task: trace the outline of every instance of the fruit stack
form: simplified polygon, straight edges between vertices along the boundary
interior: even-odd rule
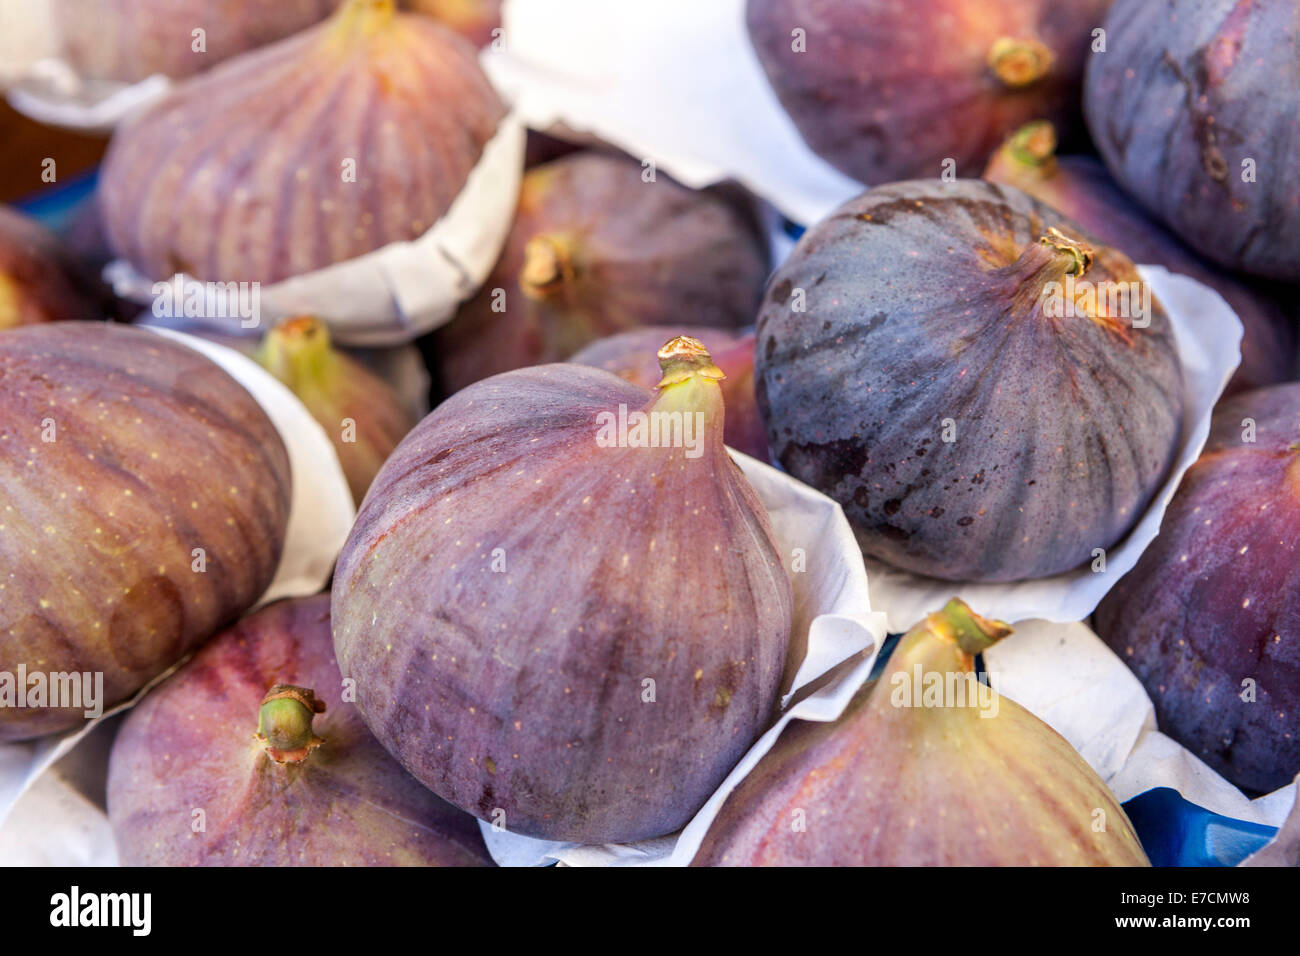
[[[0,748],[39,755],[121,705],[126,717],[101,724],[112,755],[99,790],[120,862],[140,865],[491,865],[513,847],[642,843],[692,865],[1147,865],[1148,853],[1088,748],[986,678],[982,658],[1018,641],[1013,596],[1048,589],[1140,680],[1162,731],[1248,798],[1287,787],[1300,772],[1300,169],[1300,12],[1287,0],[730,0],[755,73],[814,162],[859,185],[788,248],[773,207],[732,181],[676,179],[617,135],[577,137],[581,121],[529,132],[528,150],[500,148],[526,97],[483,66],[510,40],[513,3],[365,0],[244,3],[226,20],[214,0],[113,0],[88,19],[79,0],[57,0],[68,59],[84,76],[130,84],[163,73],[169,91],[115,129],[95,198],[114,287],[31,219],[0,211]],[[319,576],[288,590],[273,585],[307,549],[291,528],[343,518],[347,539],[311,545]],[[421,356],[429,394],[403,396],[377,343]],[[867,571],[944,596],[909,614]],[[295,429],[321,438],[324,459],[294,457]],[[887,655],[873,609],[903,632]],[[834,520],[790,532],[823,502]],[[351,493],[311,498],[313,481]]]

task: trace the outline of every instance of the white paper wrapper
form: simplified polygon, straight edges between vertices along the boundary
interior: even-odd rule
[[[0,91],[23,76],[40,60],[55,55],[59,48],[58,32],[54,24],[49,0],[0,0]]]
[[[806,571],[790,574],[795,597],[794,633],[808,633],[807,651],[786,698],[855,655],[864,655],[849,674],[810,695],[784,713],[777,724],[756,743],[690,823],[678,834],[632,845],[580,846],[538,840],[495,829],[488,823],[479,822],[492,856],[503,865],[534,866],[560,861],[567,865],[676,865],[688,862],[725,798],[771,746],[783,725],[793,718],[828,720],[836,718],[867,674],[885,635],[884,616],[871,610],[866,579],[854,537],[839,504],[765,464],[735,451],[731,452],[768,510],[779,549],[790,566],[800,549],[806,560]]]
[[[322,590],[356,516],[350,492],[330,439],[291,392],[254,362],[232,349],[183,333],[154,329],[157,334],[168,336],[199,351],[223,368],[258,400],[278,430],[288,452],[292,473],[292,498],[285,545],[275,577],[258,605],[286,597],[307,596]],[[129,708],[149,689],[168,675],[164,673],[129,701],[69,732],[24,742],[0,744],[0,866],[8,862],[5,849],[19,856],[18,847],[34,839],[40,846],[28,846],[24,852],[41,853],[58,846],[68,837],[63,822],[75,828],[85,823],[80,812],[66,818],[51,812],[40,829],[32,831],[6,819],[21,796],[40,779],[46,770],[107,718]],[[59,805],[72,807],[76,801],[62,801]]]
[[[949,582],[910,574],[867,558],[873,607],[888,614],[891,632],[902,632],[957,594],[981,614],[1013,623],[1034,618],[1065,622],[1085,620],[1119,579],[1132,568],[1158,532],[1165,511],[1186,469],[1197,459],[1207,437],[1212,409],[1239,363],[1242,323],[1218,293],[1193,279],[1156,266],[1139,266],[1139,273],[1151,287],[1154,297],[1163,304],[1172,322],[1183,371],[1185,402],[1181,445],[1170,474],[1138,523],[1121,542],[1106,551],[1104,571],[1093,572],[1090,565],[1050,578],[1007,584]]]
[[[315,316],[329,324],[333,339],[343,345],[378,346],[406,343],[450,320],[460,303],[475,293],[496,262],[514,216],[522,174],[526,131],[514,113],[504,118],[448,212],[421,237],[412,241],[391,243],[371,253],[306,274],[260,288],[260,327],[265,329],[279,319],[302,314]],[[155,282],[173,282],[174,276],[143,277],[128,263],[120,260],[105,268],[105,276],[120,296],[152,307]],[[238,317],[211,322],[214,328],[240,326]]]
[[[744,0],[660,0],[652,4],[583,0],[508,0],[504,9],[505,49],[484,54],[484,68],[530,127],[544,130],[557,123],[597,136],[639,158],[648,159],[683,183],[698,189],[733,176],[797,222],[812,223],[864,189],[859,183],[839,172],[810,150],[775,96],[750,44],[744,24]]]

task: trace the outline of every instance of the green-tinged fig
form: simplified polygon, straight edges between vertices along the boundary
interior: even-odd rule
[[[730,447],[763,461],[770,460],[765,427],[757,407],[754,389],[754,333],[698,327],[671,330],[697,339],[703,344],[725,376],[721,384],[726,413],[724,440]],[[666,328],[647,327],[628,331],[598,340],[572,356],[569,361],[606,370],[645,388],[654,388],[662,374],[655,350],[663,341]]]
[[[880,186],[846,203],[806,234],[771,280],[757,323],[756,390],[774,455],[791,474],[841,502],[865,553],[908,571],[944,579],[1006,581],[1047,576],[1074,568],[1120,541],[1141,515],[1174,461],[1183,419],[1183,383],[1171,322],[1127,257],[1095,240],[1069,219],[1011,187],[982,182],[926,180]]]
[[[1091,58],[1085,82],[1085,114],[1098,150],[1120,185],[1198,252],[1225,267],[1283,281],[1300,281],[1300,130],[1295,119],[1300,110],[1300,6],[1293,0],[1116,0],[1105,21],[1107,52]]]
[[[98,323],[55,322],[0,333],[0,640],[0,742],[68,729],[129,696],[257,601],[274,577],[285,538],[291,494],[289,458],[275,427],[254,398],[213,362],[179,343],[142,329]]]
[[[1218,406],[1202,456],[1186,473],[1165,515],[1159,533],[1137,564],[1104,599],[1094,616],[1098,633],[1142,681],[1155,706],[1159,727],[1236,785],[1254,791],[1271,791],[1288,783],[1300,772],[1300,382],[1242,393]]]
[[[642,165],[625,156],[581,152],[537,167],[525,175],[515,221],[497,265],[476,296],[462,305],[453,321],[434,333],[443,385],[450,393],[498,372],[565,359],[597,338],[641,325],[739,327],[750,324],[767,272],[767,244],[747,212],[725,192],[689,190],[661,175],[647,181]]]
[[[438,798],[402,769],[370,734],[350,698],[332,652],[328,595],[274,603],[217,636],[130,713],[113,746],[108,779],[108,812],[121,862],[129,866],[296,866],[391,865],[492,866],[476,821]]]
[[[53,0],[53,8],[63,43],[65,57],[79,74],[90,79],[136,82],[156,73],[178,79],[206,70],[231,57],[284,38],[327,17],[339,4],[341,0]]]
[[[584,843],[625,842],[673,832],[695,813],[768,723],[776,702],[791,630],[792,592],[762,504],[724,449],[721,374],[700,342],[681,336],[660,349],[662,378],[656,394],[600,370],[565,363],[509,372],[462,390],[423,420],[381,469],[340,558],[333,587],[333,635],[343,675],[356,681],[359,709],[382,744],[427,786],[457,806],[519,834]]]
[[[499,33],[502,21],[501,14],[502,0],[406,0],[406,6],[415,11],[430,15],[441,23],[464,37],[477,47],[487,46]]]
[[[956,598],[909,630],[892,653],[881,678],[862,688],[835,722],[793,721],[722,806],[691,865],[700,866],[1149,866],[1134,830],[1115,796],[1068,742],[1044,722],[976,677],[974,656],[1010,632],[1004,623],[982,619]]]
[[[1083,131],[1079,102],[1085,64],[1110,0],[748,0],[746,16],[750,39],[778,97],[810,148],[838,169],[868,185],[945,174],[976,176],[1000,141],[1023,123],[1046,116],[1069,130]]]
[[[6,207],[0,206],[0,331],[20,326],[62,320],[97,320],[119,316],[119,306],[111,291],[51,233],[36,222]]]
[[[1084,228],[1137,262],[1162,265],[1171,270],[1194,278],[1217,290],[1234,310],[1243,323],[1242,361],[1224,394],[1295,379],[1300,343],[1287,300],[1294,293],[1257,281],[1248,284],[1221,269],[1204,262],[1168,231],[1148,218],[1133,201],[1118,188],[1098,159],[1082,155],[1056,156],[1056,133],[1051,123],[1038,120],[1021,128],[995,153],[984,173],[984,179],[1017,187],[1079,223]]]
[[[341,463],[355,502],[359,505],[381,465],[415,424],[390,386],[355,359],[331,346],[327,327],[311,317],[297,317],[285,321],[269,332],[255,354],[258,361],[293,391],[329,436]]]
[[[177,85],[169,95],[119,130],[104,161],[101,198],[107,231],[114,249],[144,276],[162,282],[181,272],[203,281],[273,283],[363,255],[393,242],[418,239],[444,215],[459,194],[506,111],[466,42],[425,16],[395,12],[395,0],[347,0],[329,21]]]

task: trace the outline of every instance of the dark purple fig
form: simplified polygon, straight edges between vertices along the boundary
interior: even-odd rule
[[[417,239],[436,223],[456,199],[505,112],[468,43],[423,15],[395,13],[393,0],[348,0],[329,21],[180,84],[165,98],[118,131],[105,160],[101,195],[107,232],[114,249],[146,277],[165,281],[180,271],[204,281],[276,282],[363,255],[393,242]]]
[[[682,336],[660,349],[663,377],[656,394],[599,370],[568,364],[513,371],[464,389],[423,420],[381,469],[340,558],[332,590],[334,638],[342,672],[356,681],[360,711],[381,742],[422,782],[460,808],[524,835],[586,843],[625,842],[673,832],[695,813],[767,724],[775,706],[791,629],[792,593],[763,505],[726,452],[720,373],[700,343]]]
[[[406,0],[406,6],[413,10],[430,15],[444,25],[467,39],[477,47],[485,47],[492,41],[502,22],[501,14],[502,0]]]
[[[0,331],[19,326],[62,320],[99,320],[119,315],[119,307],[112,293],[51,233],[35,221],[0,205]]]
[[[758,411],[754,388],[754,333],[700,327],[670,329],[697,339],[705,346],[725,376],[721,384],[726,413],[724,440],[730,447],[763,461],[770,461],[765,425]],[[662,375],[656,351],[668,329],[648,327],[620,333],[597,341],[570,357],[572,362],[603,369],[644,388],[655,388]]]
[[[60,322],[14,329],[0,336],[0,541],[0,674],[25,672],[49,691],[59,673],[83,679],[82,702],[102,673],[97,704],[107,707],[129,696],[257,601],[274,577],[285,538],[291,494],[289,458],[275,427],[251,395],[223,370],[193,349],[145,330],[102,323]],[[0,741],[22,739],[75,727],[91,706],[56,706],[52,694],[40,704],[34,681],[25,688],[30,707],[0,706]]]
[[[298,317],[284,321],[266,335],[255,356],[259,363],[291,389],[325,431],[334,446],[355,501],[359,505],[381,465],[415,424],[391,387],[357,360],[331,346],[328,328],[313,317]]]
[[[1300,7],[1292,0],[1116,0],[1106,20],[1108,50],[1091,58],[1085,84],[1085,113],[1096,145],[1119,184],[1193,248],[1222,266],[1280,280],[1300,281],[1300,185],[1296,175],[1300,133],[1294,118],[1300,111]]]
[[[1085,229],[1129,256],[1135,263],[1158,264],[1211,286],[1222,295],[1243,322],[1242,361],[1224,394],[1295,379],[1300,344],[1287,303],[1288,290],[1270,288],[1257,281],[1249,285],[1223,270],[1205,263],[1163,227],[1148,219],[1129,197],[1117,187],[1100,161],[1088,155],[1056,156],[1056,134],[1050,123],[1037,121],[1021,128],[996,152],[984,174],[984,179],[1016,187],[1078,222]]]
[[[1183,415],[1182,376],[1170,321],[1126,256],[1093,240],[1069,219],[1013,188],[972,180],[926,180],[880,186],[847,203],[805,234],[784,266],[773,276],[758,321],[757,392],[774,455],[791,474],[841,502],[865,553],[908,571],[953,580],[1009,581],[1067,572],[1124,538],[1166,476],[1177,449]]]
[[[697,866],[1143,866],[1150,865],[1118,800],[1070,744],[1039,718],[976,679],[974,656],[1011,632],[1003,623],[982,619],[957,599],[911,628],[894,650],[880,679],[862,688],[836,722],[794,721],[725,802],[691,864]]]
[[[943,174],[945,167],[960,176],[977,175],[1001,140],[1025,122],[1046,116],[1068,130],[1083,130],[1078,106],[1085,62],[1110,0],[819,0],[748,0],[746,15],[750,38],[777,96],[810,147],[839,170],[867,184]]]
[[[1136,674],[1154,702],[1159,727],[1240,788],[1268,792],[1289,783],[1300,771],[1300,536],[1300,384],[1286,384],[1243,393],[1221,404],[1213,416],[1210,435],[1199,460],[1187,471],[1163,519],[1160,532],[1137,564],[1104,599],[1094,616],[1098,633]]]
[[[434,334],[443,384],[450,393],[498,372],[565,359],[597,338],[642,325],[738,327],[750,324],[768,269],[766,240],[731,196],[715,191],[692,191],[661,176],[645,182],[642,165],[625,156],[581,152],[538,167],[525,175],[515,221],[497,265],[476,296],[462,305],[453,321]]]
[[[65,56],[77,72],[87,78],[135,83],[157,73],[178,79],[206,70],[240,53],[280,40],[327,17],[340,4],[340,0],[54,0],[54,13],[63,41]]]
[[[108,778],[108,813],[122,864],[130,866],[288,866],[397,865],[492,866],[475,819],[446,804],[403,770],[370,734],[352,702],[334,658],[329,617],[329,595],[273,603],[218,636],[131,712],[114,743]]]

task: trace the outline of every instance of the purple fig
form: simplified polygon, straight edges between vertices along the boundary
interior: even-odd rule
[[[1078,222],[1084,228],[1130,257],[1135,262],[1161,265],[1209,285],[1222,295],[1243,322],[1242,360],[1224,395],[1294,379],[1300,348],[1296,325],[1286,303],[1289,292],[1258,281],[1248,284],[1221,269],[1205,263],[1163,227],[1148,218],[1132,200],[1118,188],[1098,159],[1082,155],[1056,156],[1056,132],[1050,123],[1040,120],[1020,128],[994,155],[984,173],[984,179],[1016,187]]]
[[[1115,0],[1104,24],[1109,47],[1090,60],[1085,83],[1084,109],[1097,149],[1120,185],[1191,247],[1226,268],[1284,281],[1300,281],[1300,185],[1296,176],[1300,129],[1294,119],[1300,111],[1300,6],[1293,0]]]
[[[892,653],[882,677],[863,688],[835,722],[793,721],[723,805],[691,864],[695,866],[1142,866],[1150,865],[1119,802],[1072,746],[1043,721],[976,678],[974,656],[1010,632],[1004,623],[982,619],[957,599],[911,628]]]
[[[567,364],[512,371],[462,390],[423,420],[381,469],[340,558],[333,589],[334,638],[342,672],[356,681],[359,708],[375,735],[417,778],[456,806],[524,835],[589,843],[632,841],[677,830],[695,813],[772,718],[790,637],[793,596],[763,505],[726,452],[720,373],[699,341],[680,336],[659,351],[663,376],[655,394],[600,370]]]
[[[869,185],[917,177],[977,175],[1000,141],[1023,123],[1045,116],[1067,129],[1083,131],[1079,105],[1084,66],[1109,0],[748,0],[746,15],[750,39],[780,101],[810,147],[839,170]]]
[[[1076,224],[1017,190],[974,180],[930,180],[880,186],[847,203],[803,236],[788,261],[774,275],[758,318],[757,393],[774,453],[786,471],[841,502],[865,553],[908,571],[951,580],[1009,581],[1066,572],[1118,543],[1137,521],[1166,476],[1177,450],[1183,415],[1183,383],[1171,322],[1128,258],[1091,238]]]
[[[1132,569],[1103,600],[1095,615],[1097,632],[1142,681],[1153,702],[1159,727],[1240,788],[1268,792],[1289,783],[1300,771],[1300,538],[1300,382],[1245,392],[1221,404],[1215,411],[1209,437],[1199,460],[1187,471],[1163,519],[1159,534]]]
[[[676,328],[677,333],[698,339],[707,349],[725,376],[721,384],[726,413],[724,440],[730,447],[765,462],[770,460],[765,426],[757,407],[754,388],[754,333],[700,327]],[[667,329],[648,327],[631,330],[598,340],[572,356],[569,361],[606,370],[645,388],[655,388],[662,374],[655,352]]]
[[[119,306],[111,291],[73,256],[54,235],[36,222],[0,205],[0,331],[19,326],[63,320],[98,320],[119,315]]]
[[[285,539],[291,492],[289,457],[272,422],[250,394],[224,371],[193,349],[145,330],[101,323],[59,322],[13,329],[0,335],[0,533],[0,675],[26,673],[28,686],[0,684],[0,703],[22,694],[28,705],[0,706],[0,741],[28,738],[73,727],[97,704],[103,708],[123,700],[252,605],[271,584]],[[55,680],[63,681],[62,696],[53,695]]]
[[[355,502],[359,505],[381,465],[415,424],[389,385],[355,359],[331,346],[327,327],[311,317],[298,317],[284,321],[268,333],[256,353],[257,360],[293,391],[328,435],[341,462]]]
[[[324,19],[340,4],[338,0],[105,0],[54,0],[53,11],[63,40],[65,56],[77,72],[86,78],[135,83],[157,73],[179,79],[205,70],[236,55],[275,42]]]
[[[462,305],[453,321],[434,334],[443,386],[450,393],[498,372],[564,359],[599,337],[643,325],[739,327],[752,323],[768,264],[766,242],[744,209],[726,193],[690,190],[662,176],[646,182],[642,165],[627,157],[588,152],[568,156],[529,171],[524,179],[516,218],[499,261],[477,295]]]
[[[476,821],[438,798],[403,770],[372,736],[352,704],[332,652],[328,594],[273,604],[220,634],[130,713],[113,746],[108,780],[108,814],[123,865],[186,866],[492,865]]]
[[[117,131],[104,164],[101,195],[106,226],[113,248],[145,276],[164,281],[181,271],[199,280],[272,283],[360,256],[393,242],[417,239],[435,224],[455,201],[506,111],[466,42],[423,15],[395,13],[394,0],[348,0],[328,22],[181,83],[167,97]]]

